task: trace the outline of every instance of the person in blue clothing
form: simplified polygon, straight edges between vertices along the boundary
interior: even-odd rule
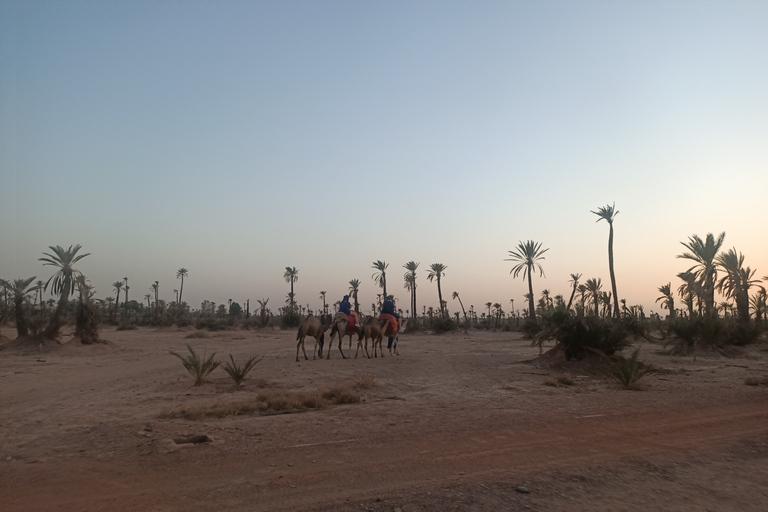
[[[342,300],[339,304],[339,312],[343,313],[348,316],[352,315],[351,314],[351,305],[349,301],[349,296],[345,295]]]
[[[381,314],[387,314],[391,315],[397,319],[398,329],[400,325],[400,318],[399,314],[395,311],[395,305],[393,300],[393,296],[387,296],[382,306]],[[388,349],[391,349],[393,341],[393,337],[388,337]]]

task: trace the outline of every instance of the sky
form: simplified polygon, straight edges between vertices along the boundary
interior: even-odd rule
[[[608,224],[590,212],[615,203],[615,269],[619,297],[658,313],[659,288],[692,265],[677,257],[690,236],[726,232],[724,248],[736,247],[760,278],[768,274],[768,2],[751,1],[608,2],[604,1],[124,1],[0,1],[0,278],[49,277],[55,271],[38,261],[50,246],[80,244],[89,255],[76,265],[95,285],[97,299],[115,295],[112,283],[129,277],[130,297],[140,300],[158,280],[160,299],[173,300],[178,268],[189,269],[182,298],[196,309],[204,299],[219,303],[269,298],[273,310],[284,303],[289,287],[282,277],[286,266],[298,268],[297,302],[318,309],[321,289],[333,303],[347,292],[349,279],[361,280],[360,303],[370,305],[379,291],[371,278],[375,260],[388,262],[388,289],[406,310],[410,301],[403,285],[404,263],[417,261],[417,307],[438,307],[437,286],[425,278],[432,262],[447,265],[441,288],[452,313],[460,309],[450,294],[457,290],[466,308],[499,301],[506,311],[523,308],[527,282],[510,274],[509,251],[529,239],[545,247],[544,274],[533,277],[534,293],[570,294],[570,273],[601,279],[609,292]]]

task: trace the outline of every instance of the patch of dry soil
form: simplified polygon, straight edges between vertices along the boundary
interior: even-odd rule
[[[514,333],[474,332],[436,336],[420,334],[401,336],[400,357],[342,359],[334,346],[330,359],[295,362],[295,331],[237,331],[211,334],[211,338],[185,339],[189,331],[140,329],[136,331],[105,331],[110,346],[69,346],[43,353],[0,353],[0,494],[3,511],[194,511],[311,510],[319,511],[514,510],[721,510],[760,511],[768,509],[768,388],[744,385],[747,377],[768,377],[766,344],[753,346],[733,359],[710,355],[673,358],[659,354],[660,345],[645,343],[641,357],[661,370],[648,378],[645,392],[622,391],[587,364],[535,360],[539,352]],[[365,402],[294,414],[202,420],[164,419],[161,413],[190,405],[254,398],[262,388],[307,391],[338,385],[353,387],[356,375],[372,376],[377,385],[362,392]],[[196,388],[171,350],[185,352],[185,342],[197,350],[242,360],[249,355],[264,357],[239,391],[219,369],[204,386]],[[564,372],[576,383],[563,388],[544,385]]]

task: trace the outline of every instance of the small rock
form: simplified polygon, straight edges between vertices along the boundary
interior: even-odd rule
[[[517,492],[525,494],[529,494],[530,492],[528,488],[524,486],[519,486],[516,488]]]

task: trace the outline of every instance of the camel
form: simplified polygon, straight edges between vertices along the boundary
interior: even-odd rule
[[[330,359],[330,354],[335,334],[338,335],[339,343],[339,349],[343,358],[346,358],[341,347],[344,336],[349,336],[349,349],[351,352],[352,339],[352,335],[358,333],[358,331],[352,323],[351,325],[346,314],[339,312],[337,312],[332,321],[328,354],[326,359]]]
[[[299,362],[299,347],[303,351],[305,360],[308,360],[304,345],[305,336],[311,336],[315,338],[316,342],[313,351],[313,359],[316,359],[315,352],[317,351],[321,359],[324,341],[324,333],[331,325],[329,316],[324,315],[320,318],[310,315],[300,323],[297,334],[297,342],[296,362]]]
[[[397,346],[399,339],[399,332],[405,329],[407,324],[407,320],[400,320],[400,325],[396,326],[397,322],[390,321],[391,315],[381,315],[378,320],[382,330],[382,337],[393,337],[393,345],[389,349],[390,355],[393,355],[393,348],[394,350],[394,355],[400,355]],[[382,344],[382,340],[379,340],[379,345],[382,357],[384,357]],[[374,342],[374,357],[376,357],[376,346]]]
[[[382,337],[383,335],[380,323],[375,317],[367,317],[359,330],[358,342],[355,357],[356,359],[364,338],[365,342],[364,349],[367,357],[371,358],[370,354],[367,347],[369,337],[372,341],[372,347],[375,349],[377,341],[381,346]]]

